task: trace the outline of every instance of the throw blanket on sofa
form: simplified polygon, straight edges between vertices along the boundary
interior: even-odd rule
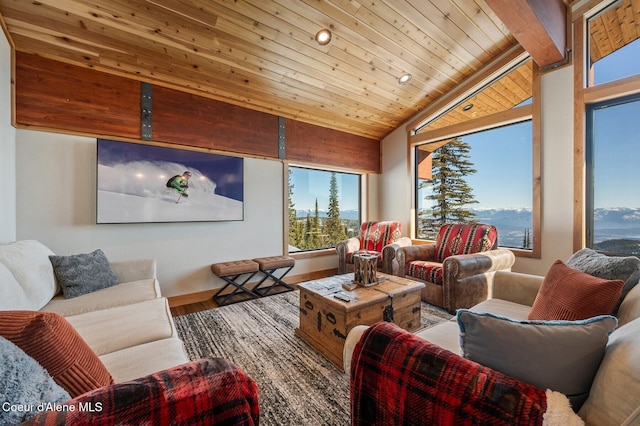
[[[547,407],[547,397],[544,391],[454,354],[401,329],[390,323],[377,323],[365,332],[355,348],[351,365],[351,410],[353,425],[422,425],[426,424],[443,425],[543,425],[543,417]]]
[[[77,397],[60,406],[64,411],[47,411],[39,414],[21,425],[79,425],[83,424],[100,425],[208,425],[216,424],[233,425],[259,425],[258,389],[254,381],[232,363],[223,359],[216,358],[194,361],[138,379],[100,388]]]

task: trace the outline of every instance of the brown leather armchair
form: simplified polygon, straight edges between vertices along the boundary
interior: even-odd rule
[[[444,308],[453,313],[460,308],[469,308],[486,299],[491,293],[493,276],[497,270],[510,270],[515,261],[515,257],[511,250],[497,248],[498,236],[497,230],[493,225],[477,224],[448,224],[442,226],[435,243],[402,247],[396,251],[397,269],[395,275],[420,281],[426,284],[422,292],[422,301]]]

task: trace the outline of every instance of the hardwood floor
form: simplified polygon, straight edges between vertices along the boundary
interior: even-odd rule
[[[211,299],[207,300],[190,304],[172,307],[171,308],[171,312],[173,317],[178,316],[210,309],[213,309],[219,307],[219,305]]]

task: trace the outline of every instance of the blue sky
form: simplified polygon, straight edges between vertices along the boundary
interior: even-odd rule
[[[637,102],[596,110],[594,132],[596,142],[595,160],[595,207],[640,207],[640,192],[637,188],[638,172],[638,158],[640,154],[640,102]],[[640,38],[599,61],[595,64],[595,80],[596,84],[608,82],[633,75],[640,74]],[[606,149],[601,148],[606,144]]]
[[[317,197],[319,210],[328,210],[329,194],[331,173],[329,172],[303,168],[289,167],[292,172],[291,177],[291,182],[294,186],[294,196],[295,208],[298,210],[309,210],[314,211]],[[358,203],[359,185],[359,176],[355,174],[345,173],[336,173],[338,188],[339,206],[341,210],[355,210],[359,209]]]

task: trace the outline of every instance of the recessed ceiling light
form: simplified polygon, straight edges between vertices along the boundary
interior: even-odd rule
[[[473,108],[474,105],[470,103],[470,104],[465,105],[462,109],[464,111],[468,111]]]
[[[398,83],[401,84],[406,84],[412,79],[412,75],[408,73],[406,73],[401,76],[401,77],[398,78]]]
[[[316,33],[315,38],[316,42],[321,45],[325,45],[329,43],[331,41],[332,35],[331,31],[327,29],[322,29]]]

